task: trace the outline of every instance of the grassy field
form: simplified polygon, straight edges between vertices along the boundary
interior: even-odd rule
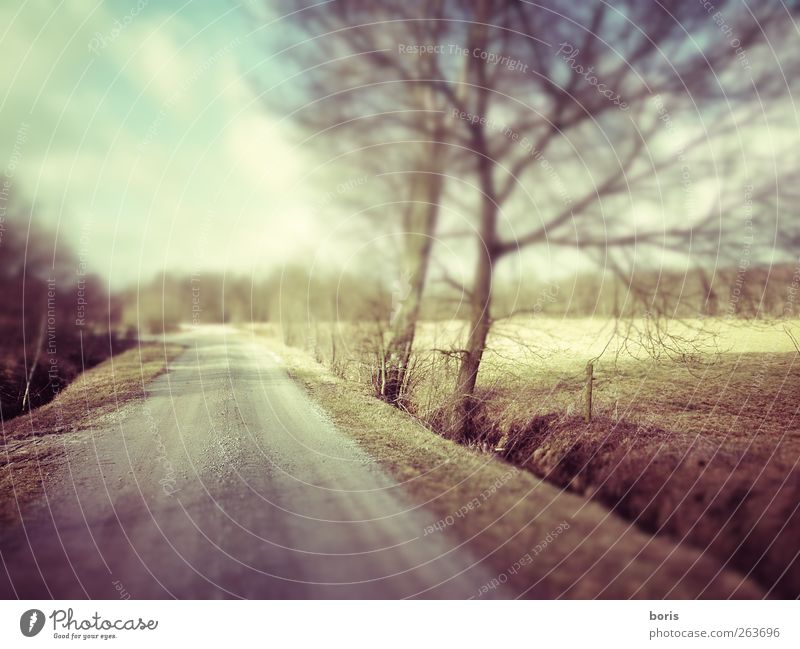
[[[0,492],[4,495],[0,505],[0,522],[7,524],[17,519],[19,508],[39,495],[42,475],[52,466],[59,466],[65,447],[84,431],[104,425],[111,425],[119,412],[129,403],[143,398],[145,384],[165,371],[168,363],[178,355],[183,348],[177,345],[146,344],[120,354],[81,374],[52,401],[26,415],[22,415],[4,424],[0,441]]]
[[[476,448],[493,453],[561,487],[596,499],[648,532],[662,534],[704,550],[760,582],[773,596],[800,596],[800,471],[797,463],[800,458],[800,359],[789,332],[800,336],[800,323],[722,320],[672,322],[655,328],[653,321],[641,320],[621,326],[606,319],[557,320],[534,319],[497,323],[479,376]],[[418,335],[408,410],[435,429],[437,410],[446,403],[455,380],[457,358],[448,352],[458,348],[464,333],[462,324],[423,324]],[[335,327],[318,326],[307,336],[314,355],[347,381],[366,384],[374,370],[375,344],[368,325]],[[594,406],[592,423],[583,422],[585,365],[594,359]]]

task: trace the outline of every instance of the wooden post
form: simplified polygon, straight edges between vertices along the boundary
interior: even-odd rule
[[[585,407],[584,418],[587,423],[591,422],[592,412],[592,400],[593,378],[593,363],[590,361],[586,366],[586,376],[585,399]]]

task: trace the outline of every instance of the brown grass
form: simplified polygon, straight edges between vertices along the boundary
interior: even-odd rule
[[[649,533],[659,533],[701,549],[758,580],[773,596],[800,597],[800,423],[799,419],[800,361],[783,329],[786,325],[797,330],[798,323],[719,321],[674,326],[690,355],[664,353],[655,360],[634,340],[608,346],[610,328],[606,322],[575,321],[512,323],[496,328],[479,375],[473,447],[486,452],[499,448],[501,457],[561,487],[598,500]],[[438,327],[426,325],[420,329],[417,372],[409,408],[432,427],[455,382],[457,359],[425,350],[449,348],[461,333],[458,326]],[[606,349],[595,366],[594,421],[588,426],[582,420],[585,362]],[[339,362],[359,367],[356,345],[338,347]],[[359,378],[355,369],[344,375],[354,381]]]
[[[754,578],[775,595],[794,598],[800,595],[800,466],[800,432],[797,395],[800,391],[800,364],[795,353],[724,355],[703,372],[673,362],[632,363],[600,375],[594,397],[597,408],[590,426],[579,416],[583,385],[564,385],[558,377],[545,375],[526,385],[524,403],[512,386],[484,389],[479,423],[485,447],[501,447],[501,456],[562,487],[594,497],[646,530],[696,545]]]
[[[182,350],[182,346],[147,344],[120,354],[81,374],[51,402],[26,414],[4,423],[0,445],[0,492],[3,496],[0,506],[0,520],[4,525],[16,521],[21,506],[37,497],[41,492],[41,479],[51,466],[59,466],[66,446],[84,431],[108,424],[130,403],[144,398],[144,385],[166,370],[167,366]]]
[[[532,473],[520,470],[487,454],[440,437],[409,416],[370,396],[368,387],[334,377],[306,353],[266,338],[264,342],[281,356],[293,376],[303,383],[313,398],[321,404],[339,428],[354,438],[402,484],[415,502],[423,503],[443,521],[450,515],[454,521],[446,530],[469,540],[478,555],[508,579],[505,595],[533,597],[681,598],[742,596],[759,598],[763,593],[732,572],[719,572],[717,563],[700,560],[696,551],[644,533],[595,504],[540,481]],[[558,538],[526,565],[518,566],[520,559],[542,544],[549,534]],[[485,503],[461,517],[454,515],[482,493],[492,493]],[[567,521],[570,530],[562,535],[552,533]],[[516,564],[519,570],[509,570]]]

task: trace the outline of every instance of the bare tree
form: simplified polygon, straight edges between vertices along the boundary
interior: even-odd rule
[[[735,215],[745,201],[766,195],[777,181],[749,165],[742,138],[757,135],[784,106],[790,84],[796,84],[797,55],[782,58],[778,75],[771,42],[786,36],[796,5],[764,2],[752,7],[732,0],[711,4],[678,2],[639,2],[494,1],[407,3],[338,0],[295,12],[291,19],[309,39],[296,49],[315,48],[328,83],[318,96],[352,97],[347,108],[362,114],[375,104],[409,107],[408,86],[428,89],[431,104],[447,116],[438,126],[436,140],[444,143],[446,167],[459,191],[472,199],[476,240],[467,337],[462,350],[447,434],[469,439],[477,377],[492,323],[491,307],[494,272],[503,259],[537,245],[599,251],[601,261],[611,248],[668,250],[709,255],[723,242],[742,241]],[[361,85],[332,74],[336,61],[361,62],[356,75]],[[418,130],[423,123],[401,108],[392,114],[397,128]],[[317,114],[328,114],[326,102],[315,107]],[[359,90],[379,87],[378,97]],[[387,128],[380,137],[390,139],[394,130]]]
[[[443,16],[445,2],[438,1],[416,6],[401,2],[365,3],[343,1],[296,11],[292,4],[283,4],[286,16],[272,42],[276,50],[293,55],[298,71],[293,77],[293,89],[300,90],[288,98],[268,85],[263,92],[268,106],[290,112],[306,133],[331,156],[331,152],[359,151],[355,167],[394,176],[394,206],[380,212],[368,211],[374,225],[376,219],[390,220],[402,244],[394,273],[387,264],[382,270],[395,287],[391,313],[387,314],[390,329],[385,352],[381,397],[392,403],[402,406],[404,389],[435,235],[447,166],[447,127],[446,102],[428,81],[434,75],[433,60],[425,56],[409,56],[399,63],[391,52],[398,41],[434,42],[440,39],[447,26],[443,21],[425,19]],[[361,200],[368,201],[375,193],[366,191]],[[397,16],[409,19],[407,23],[394,21]]]

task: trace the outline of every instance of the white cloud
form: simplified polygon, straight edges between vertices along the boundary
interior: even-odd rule
[[[281,135],[281,126],[268,119],[240,72],[236,32],[226,28],[190,39],[209,25],[187,24],[185,14],[170,17],[153,2],[97,53],[90,53],[87,43],[98,34],[109,35],[121,9],[92,5],[62,7],[38,42],[34,39],[50,9],[39,1],[28,4],[1,44],[9,64],[0,67],[0,80],[8,85],[19,68],[19,81],[9,89],[12,101],[0,109],[4,137],[12,135],[22,117],[32,122],[18,177],[28,196],[38,187],[36,199],[48,221],[59,221],[66,241],[76,246],[82,223],[91,218],[89,266],[105,274],[113,268],[115,283],[135,280],[140,264],[145,277],[167,265],[189,271],[196,260],[196,231],[198,222],[212,217],[216,233],[213,252],[206,257],[209,267],[241,270],[289,260],[317,237],[311,213],[304,206],[304,198],[293,188],[304,167],[302,156]],[[30,106],[39,94],[36,112],[29,116]],[[8,19],[13,12],[3,7],[0,17]]]

